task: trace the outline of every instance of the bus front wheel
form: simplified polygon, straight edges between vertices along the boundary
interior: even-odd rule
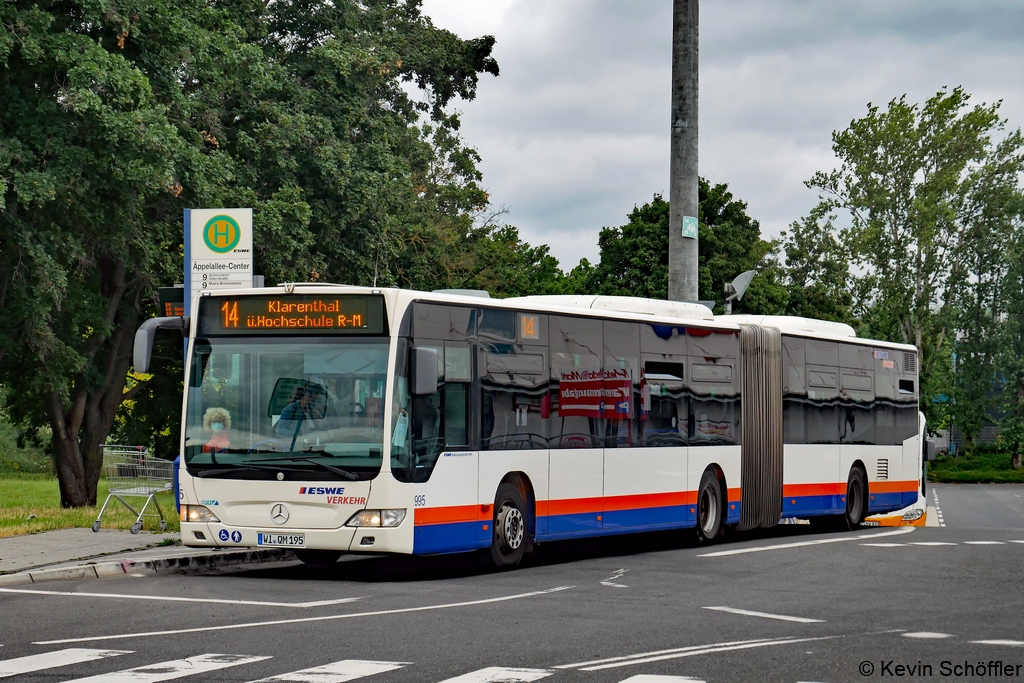
[[[698,492],[697,511],[697,532],[699,540],[704,543],[712,543],[722,535],[722,516],[723,509],[721,485],[715,473],[709,469],[703,474]]]
[[[521,562],[527,543],[526,506],[518,489],[510,484],[504,483],[499,486],[495,500],[491,552],[491,559],[497,568],[508,568],[517,566]]]

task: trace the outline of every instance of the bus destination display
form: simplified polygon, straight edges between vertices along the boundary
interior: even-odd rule
[[[283,295],[279,296],[204,297],[200,302],[200,318],[198,331],[200,335],[293,334],[385,334],[383,297],[370,295]]]

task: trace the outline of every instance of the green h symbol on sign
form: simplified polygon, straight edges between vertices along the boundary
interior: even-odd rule
[[[208,248],[217,253],[226,253],[234,249],[240,240],[240,228],[238,224],[232,217],[225,215],[216,215],[205,224],[203,231],[203,238]]]

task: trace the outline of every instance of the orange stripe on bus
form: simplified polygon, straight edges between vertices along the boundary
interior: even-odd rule
[[[549,516],[587,513],[599,513],[603,512],[604,506],[602,497],[590,497],[592,498],[569,499],[559,499],[547,501]]]
[[[847,487],[845,483],[816,483],[814,484],[792,484],[783,486],[783,497],[821,496],[824,495],[845,495]]]
[[[881,493],[912,492],[918,491],[918,480],[910,480],[906,481],[882,481],[870,482],[868,486],[870,494]]]
[[[415,508],[414,517],[416,526],[424,525],[484,520],[491,520],[491,505],[464,505],[433,508]]]
[[[741,488],[737,487],[738,488],[729,488],[727,491],[727,496],[728,502],[740,502],[742,497],[741,494]]]
[[[683,492],[677,492],[616,496],[604,498],[604,511],[611,511],[632,510],[649,508],[692,505],[697,501],[697,495],[695,491],[687,491]]]

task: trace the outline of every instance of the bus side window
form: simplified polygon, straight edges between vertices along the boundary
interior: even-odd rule
[[[461,447],[469,447],[469,390],[472,379],[471,348],[468,344],[453,342],[445,342],[444,353],[444,381],[442,386],[444,406],[444,448]]]
[[[606,397],[604,416],[604,447],[609,448],[625,448],[639,446],[637,398],[640,391],[639,363],[640,353],[639,324],[629,322],[605,320],[603,332],[604,354],[604,390]]]
[[[806,444],[807,396],[804,353],[805,345],[803,337],[783,336],[782,356],[783,360],[783,416],[784,444]]]
[[[692,417],[688,415],[690,445],[736,444],[740,442],[741,398],[739,388],[740,384],[738,371],[739,347],[739,336],[736,332],[686,327],[689,377],[687,381]]]
[[[693,424],[692,413],[692,398],[686,386],[687,343],[684,328],[655,324],[640,324],[640,347],[644,370],[640,421],[643,447],[684,446],[690,438]]]
[[[550,357],[550,390],[547,410],[551,417],[548,435],[551,449],[598,448],[602,446],[603,438],[598,402],[591,395],[601,381],[603,339],[602,320],[580,317],[550,315],[548,321]]]
[[[841,411],[839,388],[839,350],[837,342],[812,339],[805,339],[805,349],[807,398],[806,421],[806,443],[839,444]]]
[[[521,344],[488,342],[480,343],[479,369],[481,385],[481,450],[522,450],[547,448],[546,416],[544,406],[546,391],[546,348]]]

